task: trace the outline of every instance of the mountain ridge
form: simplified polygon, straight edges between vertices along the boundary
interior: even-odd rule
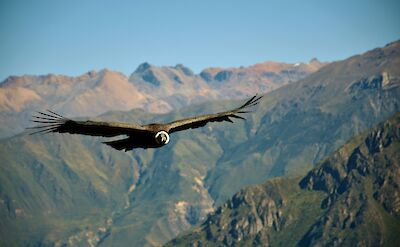
[[[235,86],[230,82],[222,83],[231,85],[227,87],[221,87],[205,81],[200,75],[196,75],[188,68],[181,64],[174,66],[167,66],[159,67],[144,62],[129,76],[112,70],[104,69],[97,71],[91,71],[75,77],[51,74],[39,76],[10,76],[0,84],[0,114],[1,120],[0,137],[10,136],[19,132],[29,125],[29,118],[32,112],[49,108],[62,114],[70,116],[95,116],[113,110],[130,110],[134,108],[141,108],[154,113],[165,113],[192,104],[196,104],[221,98],[243,98],[258,93],[267,92],[304,76],[323,66],[323,62],[318,67],[305,65],[301,73],[295,73],[296,69],[294,65],[284,64],[287,68],[292,68],[293,74],[276,73],[275,77],[271,78],[261,73],[256,74],[248,69],[240,69],[244,71],[249,70],[246,77],[238,77],[234,78]],[[243,81],[251,79],[252,88],[246,88],[240,85]],[[263,72],[268,73],[268,68]]]
[[[337,246],[361,244],[365,246],[394,246],[400,238],[397,234],[400,229],[400,197],[398,190],[400,183],[400,158],[399,154],[400,146],[400,112],[371,130],[353,138],[302,178],[277,178],[258,185],[253,185],[241,190],[209,216],[206,221],[189,233],[168,243],[164,246],[235,246],[262,245],[285,246],[323,246],[330,245]]]
[[[398,64],[399,60],[398,43],[386,48],[327,66],[304,79],[268,93],[250,114],[246,115],[247,120],[230,123],[212,123],[203,128],[173,134],[169,144],[158,150],[135,150],[131,152],[117,152],[101,144],[104,139],[73,135],[52,134],[40,136],[20,135],[0,141],[0,150],[4,165],[0,166],[0,199],[5,203],[0,205],[3,225],[0,230],[0,240],[23,243],[32,238],[39,244],[72,243],[79,246],[89,242],[104,246],[122,245],[127,243],[137,246],[157,246],[162,244],[205,219],[210,211],[214,210],[242,188],[278,176],[293,176],[302,175],[318,162],[341,146],[353,136],[371,127],[399,110]],[[140,123],[167,122],[186,117],[226,110],[242,105],[241,101],[224,100],[195,105],[165,114],[149,114],[142,110],[120,111],[109,112],[94,119],[105,121],[118,121]],[[313,198],[314,192],[306,196],[311,200],[320,200],[324,192]],[[66,199],[66,207],[59,210],[54,206]],[[351,74],[352,66],[356,67],[355,74]]]
[[[254,177],[259,176],[258,182],[262,182],[267,174],[274,174],[280,176],[290,174],[296,174],[294,167],[306,166],[314,163],[337,148],[356,133],[369,128],[376,124],[378,115],[383,114],[381,120],[398,111],[400,106],[398,100],[400,93],[400,42],[396,42],[383,48],[375,49],[339,62],[334,62],[322,68],[316,72],[297,82],[270,92],[260,104],[266,113],[259,119],[254,119],[255,132],[248,134],[253,137],[237,147],[237,153],[247,153],[246,156],[227,155],[219,159],[219,166],[207,175],[205,184],[212,184],[209,188],[212,195],[214,190],[219,191],[212,196],[220,203],[226,200],[235,192],[248,183],[239,179],[249,165],[256,162],[264,165],[256,167],[258,171],[250,182],[255,183]],[[390,83],[384,83],[385,78],[390,78]],[[300,165],[298,157],[304,157]],[[354,91],[347,90],[354,85]],[[225,196],[220,191],[228,192]]]

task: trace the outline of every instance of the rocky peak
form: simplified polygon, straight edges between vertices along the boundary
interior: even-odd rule
[[[386,153],[392,149],[396,150],[399,142],[400,144],[400,113],[389,120],[379,125],[363,137],[362,145],[352,148],[352,142],[342,148],[332,156],[324,161],[318,168],[312,171],[300,182],[300,186],[305,189],[326,191],[329,195],[323,202],[322,206],[326,208],[333,204],[340,195],[348,191],[367,176],[373,177],[376,196],[382,192],[385,186],[391,186],[400,187],[400,164],[395,158],[400,155],[396,155],[389,159]],[[400,206],[389,209],[389,213],[400,214]],[[381,202],[386,201],[388,195],[391,199],[394,194],[384,194],[387,196],[381,196]],[[397,194],[395,201],[400,199],[400,195]],[[393,162],[387,162],[394,158]],[[389,185],[391,183],[395,184]]]
[[[143,80],[145,82],[150,84],[150,85],[159,87],[161,84],[161,80],[157,77],[156,72],[157,68],[150,64],[146,62],[145,62],[141,64],[140,64],[136,70],[132,73],[129,79],[129,81],[133,82],[139,79],[139,80]]]
[[[146,70],[142,75],[142,77],[141,77],[144,81],[149,83],[154,86],[158,86],[157,87],[161,85],[161,81],[159,80],[154,72],[155,71],[150,70]]]
[[[5,80],[0,83],[0,87],[2,87],[11,86],[14,82],[18,80],[19,77],[17,76],[10,76],[5,79]]]
[[[221,81],[225,81],[229,79],[233,74],[233,72],[228,70],[223,70],[219,72],[214,76],[214,78],[215,80],[221,82]]]
[[[309,62],[309,64],[322,64],[321,61],[320,61],[316,58],[312,58]]]
[[[182,64],[177,64],[174,68],[178,70],[183,72],[186,76],[194,76],[194,72],[189,68],[185,66]]]
[[[382,246],[392,237],[397,235],[400,229],[400,222],[398,218],[400,214],[400,154],[399,150],[400,140],[400,112],[393,117],[379,125],[370,131],[354,138],[310,172],[296,185],[297,178],[284,178],[271,180],[261,185],[251,186],[240,191],[208,217],[204,223],[190,234],[172,241],[168,246],[206,246],[221,243],[227,246],[351,246],[360,243],[365,246]]]
[[[91,70],[86,73],[89,77],[95,77],[97,75],[97,71],[95,70]]]
[[[145,63],[140,64],[134,72],[135,73],[142,73],[146,71],[150,68],[151,68],[152,64],[151,66],[148,62],[143,62]]]
[[[283,217],[283,211],[286,205],[286,201],[279,192],[273,191],[272,193],[262,186],[255,186],[241,191],[235,195],[216,211],[214,217],[209,217],[202,226],[207,229],[207,238],[214,239],[219,242],[223,242],[225,245],[230,246],[235,245],[239,243],[250,236],[258,236],[258,239],[266,238],[261,230],[270,229],[278,232],[288,219]],[[244,210],[249,210],[246,214],[240,213]],[[214,231],[214,226],[221,230],[219,231]],[[230,217],[231,221],[227,221],[226,215]]]
[[[209,72],[204,70],[202,71],[201,71],[199,75],[200,75],[201,78],[207,82],[211,82],[213,79],[213,75]]]

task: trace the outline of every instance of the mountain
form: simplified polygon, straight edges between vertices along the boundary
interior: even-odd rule
[[[297,82],[278,89],[266,95],[265,99],[260,104],[259,114],[253,114],[251,123],[247,123],[245,134],[239,145],[235,144],[233,153],[225,153],[218,160],[218,164],[214,169],[209,171],[205,181],[213,198],[217,200],[217,205],[228,199],[243,186],[264,181],[266,177],[301,174],[305,170],[311,169],[319,160],[331,153],[354,135],[373,126],[379,122],[400,110],[400,42],[395,42],[383,47],[327,65],[316,72]]]
[[[207,101],[208,100],[216,99],[222,92],[217,92],[213,87],[209,85],[197,75],[196,75],[188,68],[180,64],[173,67],[171,66],[158,67],[147,63],[142,63],[130,76],[128,80],[138,86],[144,94],[151,95],[158,100],[167,102],[169,107],[167,111],[180,108],[183,106]],[[158,110],[154,107],[153,112]]]
[[[224,95],[235,98],[238,96],[242,96],[251,95],[258,92],[269,92],[289,83],[297,81],[325,66],[328,63],[323,63],[313,58],[308,64],[303,63],[289,64],[285,63],[267,62],[257,64],[248,67],[232,68],[211,68],[203,70],[200,75],[207,83],[220,90],[224,90]]]
[[[370,131],[354,138],[323,161],[303,178],[276,178],[259,185],[254,185],[241,190],[209,216],[206,221],[185,235],[172,241],[164,246],[327,246],[397,246],[399,240],[400,224],[400,113],[379,125]]]
[[[1,137],[11,136],[22,131],[31,124],[29,120],[35,111],[47,109],[53,109],[65,114],[72,114],[75,116],[94,116],[113,109],[126,110],[141,107],[144,103],[149,101],[149,96],[143,95],[135,85],[128,82],[127,78],[120,73],[107,70],[103,70],[99,72],[92,71],[78,77],[70,77],[58,75],[34,76],[10,77],[0,85],[0,118],[2,127],[1,132]]]
[[[21,246],[33,242],[39,245],[70,244],[76,246],[91,244],[101,246],[158,246],[206,219],[207,215],[221,205],[244,186],[260,183],[277,176],[300,176],[355,135],[372,127],[400,110],[400,85],[399,81],[400,41],[341,61],[332,63],[299,81],[279,88],[265,95],[253,112],[246,115],[248,120],[232,123],[212,123],[202,128],[172,134],[169,145],[157,150],[135,150],[131,152],[117,152],[102,144],[103,138],[53,134],[30,136],[25,133],[0,140],[0,154],[2,161],[0,168],[0,215],[5,216],[0,227],[0,241]],[[96,118],[102,120],[144,123],[170,121],[184,117],[225,110],[241,105],[242,101],[226,100],[198,104],[165,114],[151,114],[141,110],[109,112]],[[149,68],[145,66],[138,73]]]
[[[50,74],[42,76],[11,76],[0,84],[0,137],[6,137],[22,132],[25,127],[29,126],[29,120],[33,112],[50,108],[55,111],[68,116],[96,116],[111,110],[125,111],[137,108],[141,108],[152,113],[163,113],[189,105],[222,98],[241,98],[258,93],[265,93],[310,74],[326,64],[314,61],[309,64],[303,64],[299,65],[270,62],[268,66],[257,65],[246,68],[242,68],[235,74],[246,74],[229,80],[229,87],[221,87],[221,82],[217,83],[204,80],[200,75],[196,75],[188,68],[182,65],[159,67],[146,63],[142,64],[128,77],[118,72],[105,69],[98,72],[92,71],[77,77]],[[242,87],[245,83],[255,85],[251,88]],[[259,67],[256,71],[253,67]],[[274,68],[279,66],[280,70]]]
[[[144,169],[136,160],[133,153],[122,153],[107,147],[95,139],[77,136],[50,135],[44,136],[36,135],[30,136],[25,133],[12,138],[6,139],[0,142],[0,154],[2,161],[0,168],[0,214],[2,218],[0,225],[0,246],[51,246],[63,244],[68,244],[74,246],[86,246],[99,241],[98,237],[109,234],[114,215],[129,205],[128,195],[132,192],[137,181],[140,170]],[[139,118],[150,115],[137,109],[129,114]],[[114,113],[115,118],[119,113]],[[138,119],[129,119],[135,121]]]

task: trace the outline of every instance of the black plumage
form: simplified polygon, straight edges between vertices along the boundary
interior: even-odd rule
[[[237,114],[249,113],[244,109],[256,105],[262,97],[256,95],[239,107],[232,110],[213,114],[202,115],[179,120],[164,124],[162,123],[156,123],[145,125],[141,125],[117,122],[87,121],[78,121],[69,119],[49,110],[46,112],[38,112],[38,115],[33,116],[33,121],[41,125],[29,128],[37,131],[31,134],[42,133],[49,133],[53,132],[60,133],[78,134],[94,136],[112,137],[122,135],[128,136],[127,138],[106,142],[102,142],[118,150],[123,150],[127,151],[136,148],[157,148],[166,145],[169,141],[169,134],[175,132],[204,126],[210,122],[221,122],[226,121],[234,123],[231,118],[246,119]]]

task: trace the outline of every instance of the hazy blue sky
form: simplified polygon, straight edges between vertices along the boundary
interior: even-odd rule
[[[338,60],[383,45],[400,38],[400,0],[385,0],[285,1],[258,1],[254,0],[242,1],[207,0],[157,1],[85,0],[67,0],[63,1],[51,0],[0,0],[0,81],[11,75],[55,73],[70,75],[78,75],[93,69],[107,68],[123,72],[128,76],[141,63],[146,61],[156,65],[174,65],[180,62],[198,72],[206,67],[215,66],[222,67],[248,65],[268,60],[289,62],[308,61],[314,57],[324,60]]]

